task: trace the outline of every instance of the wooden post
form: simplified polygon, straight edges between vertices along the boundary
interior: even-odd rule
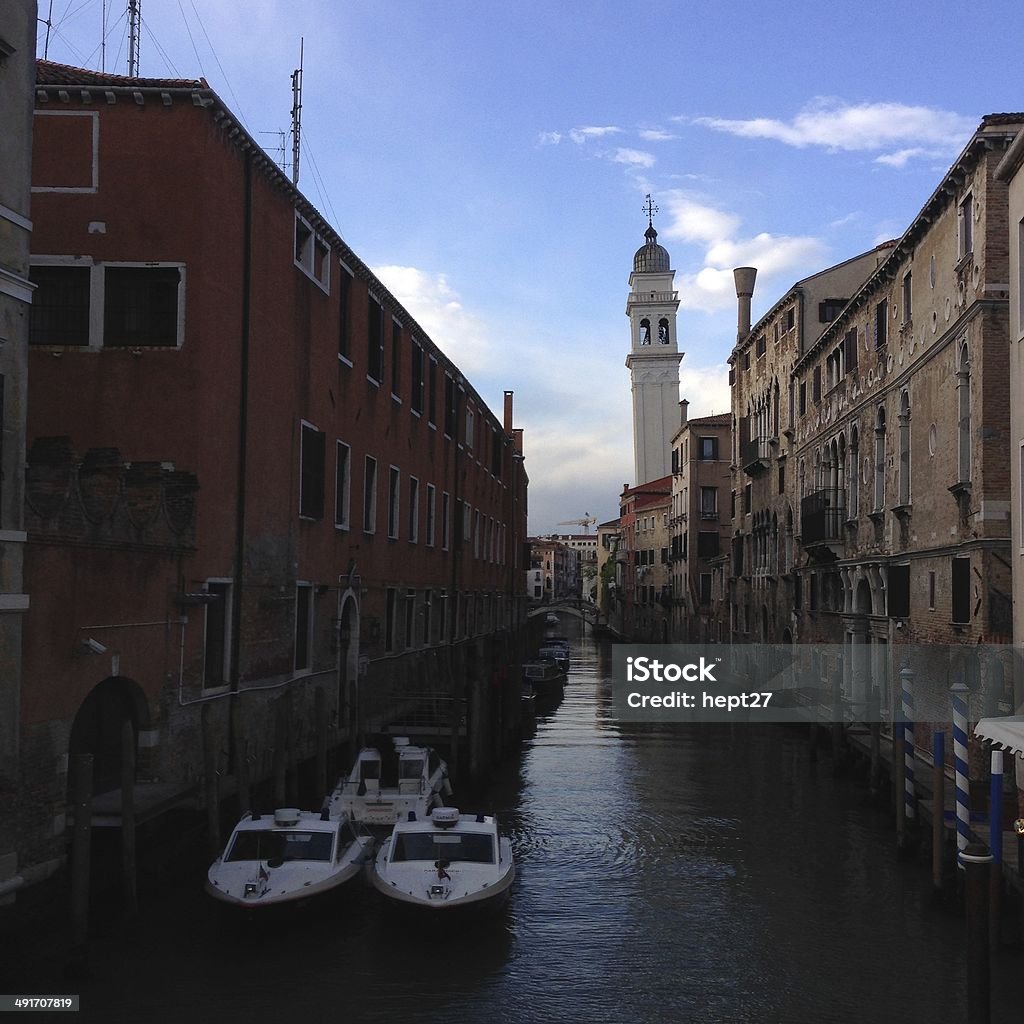
[[[243,817],[251,811],[251,801],[249,759],[249,743],[246,737],[239,698],[237,694],[232,697],[231,717],[234,740],[235,762],[234,771],[236,780],[239,809],[239,817]]]
[[[971,843],[958,855],[965,872],[965,901],[967,932],[967,1024],[990,1024],[990,994],[991,990],[988,917],[989,905],[989,870],[992,858],[984,844]]]
[[[991,951],[996,951],[999,947],[1002,889],[1002,809],[1003,787],[1003,750],[992,750],[991,755],[990,804],[989,810],[990,828],[990,847],[992,858],[990,869],[989,941]]]
[[[939,892],[943,889],[944,873],[943,868],[945,837],[945,812],[944,731],[936,730],[933,734],[933,779],[932,783],[933,797],[932,842],[932,879],[934,892]]]
[[[206,809],[208,844],[210,855],[216,855],[220,849],[219,798],[219,789],[217,769],[217,747],[216,735],[211,717],[211,705],[205,704],[201,711],[204,775],[204,796]]]
[[[92,815],[93,759],[91,752],[75,756],[73,763],[74,819],[72,845],[72,924],[73,946],[81,953],[87,945],[90,892],[91,819]]]
[[[123,879],[123,892],[125,912],[127,916],[134,916],[138,911],[138,903],[136,879],[136,844],[134,790],[136,767],[135,729],[129,717],[122,722],[121,739],[121,824]]]

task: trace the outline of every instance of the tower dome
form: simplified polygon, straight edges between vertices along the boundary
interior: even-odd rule
[[[670,272],[670,259],[668,251],[657,242],[657,232],[651,223],[645,233],[646,242],[641,248],[637,250],[634,257],[633,270],[638,273],[651,272]]]

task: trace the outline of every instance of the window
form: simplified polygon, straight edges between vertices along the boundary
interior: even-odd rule
[[[437,362],[435,358],[431,357],[429,361],[428,376],[428,423],[432,425],[436,425],[437,419]]]
[[[877,350],[887,345],[888,300],[883,300],[876,305],[875,314],[875,346]]]
[[[474,448],[474,431],[475,419],[473,410],[467,409],[465,416],[465,445],[468,451],[472,452]]]
[[[898,421],[899,437],[899,505],[909,505],[911,498],[910,475],[911,471],[910,428],[910,405],[908,392],[904,391],[901,396]]]
[[[639,330],[639,342],[640,346],[646,346],[651,344],[650,333],[651,327],[649,319],[644,318],[640,321]]]
[[[230,683],[231,661],[231,606],[232,584],[230,580],[207,580],[204,589],[216,599],[205,605],[204,646],[204,662],[203,689],[211,689]]]
[[[367,533],[374,533],[376,528],[376,490],[377,460],[370,456],[366,456],[364,467],[363,518],[363,530]]]
[[[778,466],[778,493],[782,495],[785,491],[785,462],[780,462]]]
[[[697,553],[698,557],[717,557],[719,553],[719,533],[716,531],[699,531],[697,535]]]
[[[406,649],[411,649],[413,646],[415,615],[416,611],[416,590],[410,589],[406,591],[405,603],[404,627],[404,645]]]
[[[350,312],[351,306],[351,288],[353,277],[351,273],[344,265],[340,265],[339,282],[339,318],[338,355],[347,362],[351,363]]]
[[[910,614],[910,565],[889,565],[886,585],[887,599],[887,613],[890,618],[907,618]]]
[[[718,489],[715,487],[700,487],[700,515],[701,519],[718,519],[718,499],[717,501]]]
[[[933,569],[928,572],[928,604],[929,610],[934,610],[936,606],[936,573]]]
[[[103,280],[103,329],[102,344],[107,347],[176,347],[183,341],[183,269],[179,266],[138,266],[106,265],[101,268]]]
[[[90,287],[91,271],[89,267],[51,266],[32,266],[29,277],[36,287],[30,308],[30,329],[29,340],[31,344],[70,346],[88,346],[90,339]]]
[[[457,385],[454,379],[446,373],[445,378],[445,413],[444,432],[447,437],[452,438],[456,437],[458,392]]]
[[[428,589],[424,591],[422,607],[421,643],[424,647],[432,643],[431,618],[433,598],[432,591]]]
[[[334,522],[337,528],[348,529],[350,525],[351,453],[350,446],[340,441],[336,441],[335,512]]]
[[[395,588],[389,587],[386,591],[385,632],[385,650],[392,653],[395,649],[395,631],[397,596],[397,592]]]
[[[970,482],[971,477],[971,407],[970,384],[970,366],[968,346],[966,342],[961,345],[956,376],[956,386],[958,413],[958,483]]]
[[[303,422],[301,428],[299,515],[305,518],[316,519],[322,518],[324,513],[325,435],[309,423]]]
[[[441,506],[441,549],[446,551],[449,549],[450,533],[450,497],[448,492],[443,492]]]
[[[400,494],[400,471],[396,466],[391,466],[389,472],[388,505],[388,538],[394,540],[399,539]]]
[[[368,301],[367,365],[367,375],[372,382],[379,385],[383,377],[384,339],[384,328],[383,311],[379,300],[370,294]]]
[[[391,388],[392,396],[398,398],[400,394],[401,343],[401,326],[396,320],[392,320],[392,341],[391,364]]]
[[[766,352],[766,340],[763,334],[757,337],[755,344],[755,353],[757,358],[760,358],[764,356]]]
[[[965,624],[970,622],[970,557],[953,557],[951,561],[951,588],[952,622],[958,624]]]
[[[812,382],[812,400],[816,403],[820,402],[821,396],[821,366],[814,366]]]
[[[296,211],[295,220],[294,249],[294,263],[305,275],[311,279],[324,291],[329,293],[330,275],[330,249],[325,239],[315,232],[309,222]]]
[[[971,193],[967,193],[961,201],[958,207],[958,258],[962,259],[973,252],[973,197]]]
[[[418,543],[419,538],[418,534],[419,516],[419,480],[415,477],[409,477],[409,495],[408,538],[410,543]]]
[[[783,328],[784,332],[788,332],[794,329],[795,325],[795,308],[790,307],[784,315]]]
[[[712,574],[708,573],[702,573],[698,575],[698,600],[701,605],[707,605],[711,603],[712,595]]]
[[[718,457],[718,437],[699,437],[699,459],[702,461],[716,461]]]
[[[876,416],[874,469],[874,486],[873,507],[874,511],[881,511],[884,505],[885,497],[885,472],[886,438],[885,409],[879,406]]]
[[[743,510],[744,514],[750,514],[752,509],[752,485],[748,483],[744,486],[743,497]]]
[[[912,319],[912,274],[909,270],[903,278],[902,291],[902,321],[904,325],[911,323]]]
[[[433,547],[435,542],[435,508],[436,490],[434,485],[428,484],[426,490],[426,497],[425,544],[429,547]]]
[[[852,328],[845,334],[843,345],[843,352],[844,372],[850,372],[857,369],[858,363],[858,333],[857,328]]]
[[[313,604],[312,599],[313,589],[310,583],[298,583],[296,587],[295,607],[294,650],[294,671],[307,671],[310,667],[310,658],[312,646],[313,626]]]
[[[806,384],[802,380],[799,384],[799,413],[802,417],[806,412]]]
[[[840,314],[846,305],[848,300],[844,298],[828,298],[819,304],[819,311],[818,315],[819,323],[826,324],[833,322]]]
[[[658,335],[658,343],[664,345],[669,345],[670,341],[669,322],[667,318],[662,318],[659,320]]]
[[[414,340],[411,345],[411,381],[410,406],[413,412],[418,415],[422,414],[424,403],[424,352],[422,346]]]

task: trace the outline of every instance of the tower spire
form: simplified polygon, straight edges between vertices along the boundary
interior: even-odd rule
[[[646,201],[642,210],[648,215],[649,226],[649,230],[653,230],[653,215],[659,212],[659,207],[653,203],[651,194],[646,195]]]

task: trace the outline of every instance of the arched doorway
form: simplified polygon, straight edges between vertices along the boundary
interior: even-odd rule
[[[350,589],[343,592],[339,597],[338,668],[337,713],[337,724],[351,743],[361,742],[362,727],[359,664],[359,607],[355,592]]]

